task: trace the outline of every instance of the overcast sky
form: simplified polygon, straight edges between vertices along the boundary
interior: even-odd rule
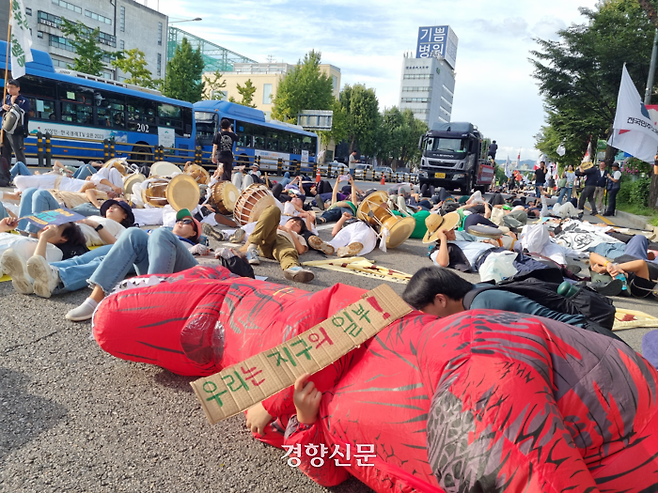
[[[557,39],[556,31],[574,23],[581,24],[585,21],[577,6],[595,8],[596,0],[554,0],[547,2],[520,0],[485,1],[445,0],[432,1],[346,0],[312,2],[273,0],[218,2],[207,0],[139,0],[169,16],[171,20],[202,17],[204,21],[179,23],[177,27],[260,62],[266,62],[270,54],[275,60],[294,64],[311,49],[322,51],[322,62],[341,68],[342,84],[362,83],[376,90],[381,109],[399,104],[403,52],[415,50],[418,26],[450,25],[459,39],[456,66],[456,81],[452,117],[452,121],[469,121],[477,125],[485,136],[497,140],[499,147],[497,158],[515,158],[521,149],[521,159],[537,159],[533,138],[544,122],[544,112],[528,58],[530,50],[537,47],[532,38]]]

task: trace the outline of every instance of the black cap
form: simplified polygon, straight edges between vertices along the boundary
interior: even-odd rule
[[[103,202],[101,206],[100,211],[101,216],[105,217],[107,211],[111,206],[116,204],[123,208],[127,215],[127,216],[121,223],[122,226],[128,228],[134,225],[135,221],[134,215],[131,207],[128,203],[111,199]]]
[[[16,79],[10,79],[7,83],[7,85],[12,85],[20,88],[21,86],[20,82]]]

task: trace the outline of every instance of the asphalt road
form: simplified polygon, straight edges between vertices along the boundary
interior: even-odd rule
[[[189,384],[192,378],[178,376],[156,367],[119,360],[103,352],[90,337],[90,324],[70,322],[64,319],[65,313],[85,299],[87,290],[47,299],[16,294],[10,282],[0,284],[0,492],[209,492],[213,491],[232,492],[364,492],[370,490],[354,479],[332,489],[320,487],[286,464],[282,451],[260,444],[245,428],[242,414],[213,426],[208,425]],[[430,264],[426,246],[419,240],[411,240],[385,254],[378,250],[366,256],[381,265],[413,274],[419,268]],[[311,284],[295,286],[315,292],[339,282],[369,289],[379,285],[382,281],[313,268],[316,278]],[[616,298],[617,307],[638,309],[658,317],[658,301]],[[268,276],[268,281],[288,285],[277,262],[264,260],[255,269],[258,275]],[[639,351],[642,335],[651,329],[633,329],[620,332],[621,337]],[[322,255],[312,251],[304,256],[304,260],[323,259]],[[389,283],[400,294],[405,285]],[[322,229],[321,236],[329,240],[329,230]],[[470,281],[478,281],[478,276],[465,274]]]

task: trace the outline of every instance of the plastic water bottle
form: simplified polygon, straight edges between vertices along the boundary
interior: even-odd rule
[[[564,281],[558,286],[557,293],[568,298],[575,296],[580,290],[579,287],[567,281]]]
[[[622,281],[622,291],[626,291],[627,289],[627,283],[626,276],[623,274],[621,273],[614,277],[616,278],[613,279],[618,279]]]

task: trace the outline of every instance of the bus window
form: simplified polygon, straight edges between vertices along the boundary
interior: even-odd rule
[[[255,149],[266,150],[266,129],[257,125],[248,124],[247,133],[251,133],[253,135],[254,147]]]
[[[30,119],[52,120],[56,119],[55,105],[56,93],[56,86],[48,81],[43,80],[26,74],[21,80],[21,92],[30,102]]]
[[[128,97],[126,106],[127,110],[127,127],[129,130],[146,133],[157,133],[156,120],[155,114],[157,110],[157,106],[155,102],[132,97]]]
[[[107,92],[98,91],[95,95],[95,99],[97,104],[97,120],[99,126],[121,128],[125,128],[125,99],[120,95]]]
[[[265,150],[266,149],[265,144],[265,137],[260,135],[258,135],[253,137],[254,139],[254,148],[257,149]]]
[[[94,91],[90,88],[87,88],[77,85],[59,82],[58,85],[58,92],[59,100],[63,102],[68,101],[75,102],[87,105],[92,105],[94,95]]]
[[[182,115],[181,108],[176,106],[164,103],[158,103],[158,126],[163,126],[170,127],[181,130],[183,129]]]
[[[238,140],[236,145],[240,147],[244,147],[249,148],[253,147],[253,140],[251,135],[245,134],[238,134]]]
[[[55,101],[51,101],[39,99],[28,97],[30,104],[30,119],[49,120],[55,120],[56,118]]]
[[[82,104],[67,102],[62,102],[62,107],[61,111],[62,117],[62,121],[79,124],[89,125],[93,123],[92,119],[93,115],[93,109],[91,106]]]
[[[300,155],[301,153],[301,149],[302,145],[301,144],[301,140],[300,136],[294,135],[293,135],[291,143],[292,154]]]
[[[313,141],[315,140],[308,136],[304,136],[302,139],[302,150],[306,150],[309,151],[309,155],[314,155],[316,151],[316,150],[313,146]]]
[[[182,109],[183,125],[182,130],[183,128],[183,137],[191,137],[193,129],[193,112],[192,108],[187,108],[183,107]]]
[[[290,153],[291,151],[291,143],[292,135],[287,132],[283,132],[279,134],[279,149],[281,152]]]
[[[272,151],[279,151],[278,135],[276,132],[268,131],[267,134],[266,146],[267,150]]]

